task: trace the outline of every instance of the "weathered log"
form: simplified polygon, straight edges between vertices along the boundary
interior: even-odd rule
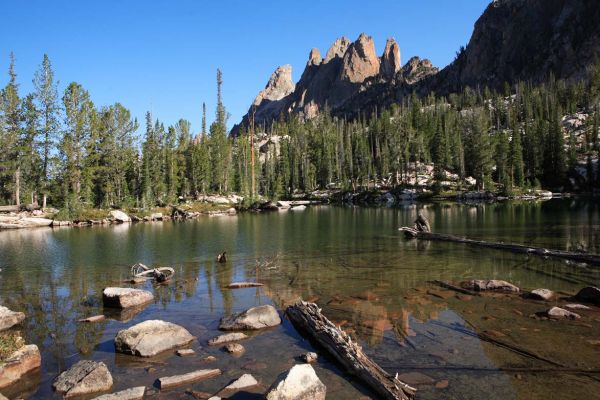
[[[6,212],[4,213],[15,212],[19,212],[20,210],[20,206],[14,205],[9,205],[5,206],[0,206],[0,212]]]
[[[414,398],[416,390],[398,379],[385,371],[365,354],[358,343],[352,342],[351,338],[323,315],[316,304],[302,301],[288,307],[286,312],[293,324],[301,331],[305,332],[334,358],[350,373],[354,375],[365,383],[383,399],[398,400],[409,400]]]
[[[523,245],[499,242],[492,242],[470,239],[452,235],[418,231],[412,228],[402,226],[399,230],[404,232],[406,236],[415,237],[422,240],[441,241],[459,243],[501,250],[506,250],[514,252],[545,257],[551,257],[570,260],[595,265],[600,265],[600,255],[588,253],[573,252],[527,246]]]
[[[230,289],[247,288],[256,287],[260,287],[264,286],[264,284],[255,282],[233,282],[226,286],[226,287]]]

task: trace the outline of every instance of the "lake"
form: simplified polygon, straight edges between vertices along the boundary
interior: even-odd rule
[[[236,358],[206,343],[217,334],[220,317],[260,304],[274,304],[281,312],[299,298],[316,302],[325,315],[361,342],[366,352],[388,372],[397,372],[418,387],[417,399],[600,399],[600,313],[594,308],[575,321],[555,321],[536,318],[534,314],[564,300],[547,303],[499,294],[480,297],[465,296],[434,286],[432,280],[505,279],[525,290],[548,287],[564,298],[585,286],[600,284],[600,268],[585,265],[450,243],[405,240],[397,228],[411,224],[419,210],[425,212],[436,232],[561,249],[600,252],[600,202],[592,199],[572,198],[533,202],[504,202],[485,204],[434,203],[391,208],[350,208],[319,206],[300,211],[278,211],[258,214],[246,213],[233,217],[208,217],[192,221],[73,228],[0,231],[0,304],[28,315],[21,330],[28,343],[38,344],[42,353],[42,369],[3,394],[28,398],[58,398],[50,388],[55,376],[81,359],[103,360],[113,374],[115,391],[146,384],[151,396],[163,398],[191,398],[186,389],[214,393],[244,373],[251,373],[261,382],[257,391],[265,391],[280,373],[290,368],[303,352],[315,350],[285,318],[281,326],[253,334],[243,343],[247,352]],[[113,339],[118,331],[148,319],[161,319],[182,325],[199,339],[192,346],[198,355],[181,358],[170,352],[148,360],[114,353]],[[152,266],[172,266],[176,272],[171,284],[154,286],[151,281],[137,286],[154,292],[155,301],[136,314],[102,309],[102,289],[107,286],[127,286],[131,265],[139,262]],[[322,354],[314,368],[328,389],[328,399],[377,398],[365,386],[341,373],[333,361]],[[157,378],[203,368],[221,368],[223,376],[160,393],[153,385]],[[262,288],[224,289],[230,282],[256,279],[266,285]],[[104,313],[109,318],[101,323],[82,324],[77,319]],[[226,249],[228,263],[216,264],[215,256]],[[200,358],[213,354],[217,360],[205,366]],[[235,398],[259,398],[249,393]],[[481,340],[481,332],[494,341]]]

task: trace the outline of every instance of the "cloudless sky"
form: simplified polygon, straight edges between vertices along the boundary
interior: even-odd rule
[[[317,47],[323,56],[336,38],[344,35],[354,41],[362,31],[374,37],[378,54],[382,53],[387,37],[395,37],[400,46],[403,64],[413,55],[431,59],[435,66],[443,67],[450,63],[459,47],[467,44],[476,21],[491,0],[476,0],[280,1],[106,0],[87,1],[47,0],[0,1],[0,11],[3,16],[0,31],[0,85],[6,85],[10,50],[14,51],[21,96],[32,91],[32,77],[47,52],[59,82],[59,96],[70,81],[79,82],[89,91],[96,107],[121,102],[139,120],[142,132],[145,111],[149,110],[166,125],[173,124],[180,118],[190,119],[194,133],[200,130],[202,102],[206,102],[209,123],[213,120],[216,100],[216,68],[223,70],[223,101],[230,115],[229,128],[240,120],[259,91],[263,89],[270,75],[279,65],[292,64],[293,80],[298,80],[304,68],[311,48]]]

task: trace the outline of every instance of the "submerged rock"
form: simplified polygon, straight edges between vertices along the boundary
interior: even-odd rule
[[[208,343],[210,345],[217,345],[221,344],[240,340],[246,339],[249,337],[245,334],[240,332],[234,332],[222,335],[221,335],[209,340]]]
[[[103,302],[105,307],[121,308],[125,308],[143,305],[153,301],[154,297],[152,293],[148,291],[138,289],[114,287],[106,287],[103,292]]]
[[[113,379],[106,365],[102,362],[97,362],[89,360],[82,360],[75,364],[71,368],[59,375],[53,383],[53,387],[58,393],[62,394],[65,398],[83,395],[110,390],[113,384]]]
[[[462,282],[461,285],[464,288],[476,291],[502,291],[519,292],[519,288],[516,286],[506,281],[502,280],[471,280]]]
[[[136,387],[109,394],[102,395],[93,399],[94,400],[140,400],[144,398],[145,393],[146,389],[145,386]]]
[[[230,343],[226,345],[222,348],[228,353],[233,354],[239,354],[244,353],[245,349],[241,344],[235,343]]]
[[[29,345],[24,345],[14,352],[2,363],[0,363],[0,389],[11,385],[15,383],[19,380],[26,374],[40,367],[41,363],[41,356],[38,347],[33,344]]]
[[[250,387],[255,386],[259,383],[258,382],[251,374],[245,374],[241,376],[241,377],[234,381],[224,388],[224,390],[231,391],[235,390],[239,390]]]
[[[586,287],[580,290],[575,297],[579,300],[592,303],[600,306],[600,288],[596,287],[590,287]]]
[[[119,331],[114,340],[116,351],[127,354],[143,357],[150,357],[165,351],[188,344],[195,339],[186,329],[178,325],[160,320],[148,320],[133,326],[127,329]]]
[[[555,293],[552,291],[548,289],[541,288],[539,289],[535,289],[530,292],[529,295],[530,298],[548,301],[552,299],[554,297]]]
[[[326,387],[316,374],[313,368],[310,364],[302,364],[293,366],[285,375],[280,376],[276,382],[270,388],[266,395],[266,400],[324,400],[326,396]]]
[[[562,318],[571,319],[579,319],[580,315],[570,311],[563,309],[559,307],[553,307],[546,311],[546,315],[550,318],[558,319]]]
[[[22,322],[25,318],[25,314],[21,312],[16,312],[11,310],[4,306],[0,306],[0,331],[8,329]]]
[[[222,330],[256,330],[279,325],[281,320],[277,311],[272,305],[264,305],[263,306],[253,307],[247,310],[229,317],[222,318],[219,327]]]

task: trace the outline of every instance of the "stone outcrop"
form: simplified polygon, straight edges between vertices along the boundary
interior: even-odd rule
[[[94,393],[111,390],[113,383],[113,379],[106,365],[102,362],[97,362],[89,360],[82,360],[77,363],[57,377],[53,384],[53,388],[65,398],[87,395]]]
[[[280,377],[272,386],[266,394],[266,400],[324,400],[326,396],[326,387],[316,374],[313,368],[310,364],[301,364],[293,367],[285,374]]]
[[[24,345],[14,352],[0,364],[0,389],[11,385],[17,382],[28,373],[35,370],[41,366],[41,356],[38,347],[33,344],[29,345]]]
[[[127,354],[143,357],[150,357],[165,351],[186,345],[196,339],[184,328],[175,324],[159,320],[147,320],[124,330],[119,331],[114,340],[116,351]]]
[[[402,68],[402,75],[403,79],[406,84],[411,85],[415,84],[421,81],[430,76],[437,74],[440,70],[438,68],[433,66],[430,60],[426,59],[422,59],[418,57],[412,57]]]
[[[140,306],[153,301],[154,297],[152,293],[144,290],[130,288],[108,287],[103,290],[103,302],[105,307],[120,308],[126,308]]]
[[[373,38],[363,33],[359,37],[356,42],[352,43],[344,55],[343,59],[342,68],[340,74],[340,80],[347,81],[354,83],[362,83],[368,78],[375,76],[379,73],[380,65],[380,61],[376,53]]]
[[[386,43],[385,49],[381,60],[380,69],[380,75],[387,79],[393,79],[396,75],[402,68],[401,61],[400,48],[394,38],[389,38]]]
[[[222,318],[220,322],[219,329],[224,330],[256,330],[276,326],[282,322],[276,309],[270,305],[264,305],[262,306],[253,307],[240,313],[227,317]]]
[[[21,312],[16,312],[11,310],[4,306],[0,306],[0,331],[8,329],[22,322],[25,318],[25,314]]]

